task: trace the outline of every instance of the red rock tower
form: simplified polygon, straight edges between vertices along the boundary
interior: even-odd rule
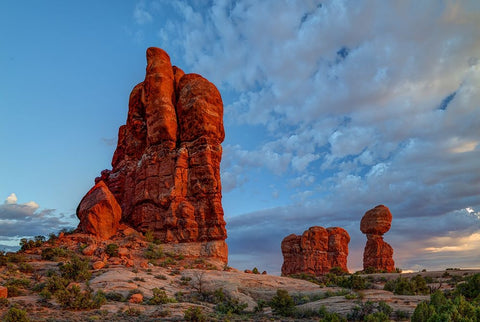
[[[292,234],[284,238],[281,244],[281,247],[284,260],[282,267],[282,275],[288,275],[302,273],[311,274],[317,276],[329,273],[332,268],[339,267],[346,272],[348,272],[347,266],[348,246],[350,239],[348,232],[342,228],[336,227],[326,228],[314,226],[305,231],[301,236]]]
[[[389,209],[383,205],[379,205],[374,208],[367,211],[361,219],[360,230],[367,235],[367,241],[364,252],[363,264],[364,270],[370,268],[381,271],[391,272],[395,271],[395,266],[393,258],[393,248],[383,240],[383,236],[391,227],[392,215]]]
[[[221,143],[224,139],[223,116],[223,103],[219,92],[215,86],[198,74],[185,74],[180,68],[171,65],[170,58],[166,52],[159,48],[147,48],[147,63],[145,80],[134,87],[130,95],[128,114],[126,124],[120,127],[118,135],[118,144],[112,160],[112,170],[103,170],[101,176],[95,182],[103,181],[114,196],[122,210],[122,222],[142,232],[152,231],[156,237],[165,243],[201,243],[205,253],[212,253],[221,260],[227,261],[226,231],[221,198],[220,164],[222,155]]]

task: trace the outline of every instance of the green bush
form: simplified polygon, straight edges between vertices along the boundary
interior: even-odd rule
[[[184,319],[185,321],[198,322],[203,322],[207,321],[207,317],[203,314],[203,312],[200,307],[191,307],[184,311]]]
[[[388,315],[387,315],[383,312],[376,312],[365,316],[364,321],[367,322],[389,322],[390,320]]]
[[[64,308],[76,310],[89,309],[97,309],[101,307],[101,305],[105,304],[106,300],[105,294],[101,291],[97,291],[94,295],[91,289],[89,289],[83,292],[81,290],[76,284],[67,289],[60,290],[55,293],[55,297],[58,303]]]
[[[252,271],[253,274],[259,274],[259,271],[257,267],[254,267]]]
[[[165,256],[164,255],[162,248],[159,246],[154,245],[156,244],[149,244],[147,248],[144,252],[144,257],[148,259],[159,259]]]
[[[480,303],[480,272],[469,277],[467,277],[465,283],[461,283],[457,285],[456,290],[456,294],[464,296],[465,298],[470,300],[474,299],[478,299]]]
[[[70,253],[67,249],[63,248],[56,247],[52,248],[53,247],[47,247],[49,248],[42,249],[41,257],[45,260],[54,261],[58,260],[58,258],[66,257],[70,255]]]
[[[65,263],[60,266],[60,270],[62,277],[71,280],[78,282],[82,281],[89,280],[91,276],[91,272],[89,270],[89,261],[82,259],[76,255],[74,255],[69,262]]]
[[[15,306],[13,306],[5,313],[2,320],[5,322],[29,322],[30,320],[27,315],[27,311],[20,309]]]
[[[64,290],[67,286],[69,284],[69,280],[66,279],[56,274],[53,274],[46,280],[45,285],[45,289],[49,291],[49,292],[53,294],[59,290]]]
[[[106,247],[105,252],[108,256],[113,257],[118,257],[118,250],[119,246],[116,244],[111,243],[113,244],[108,244]]]
[[[467,301],[463,295],[456,295],[456,297],[452,299],[448,299],[442,291],[437,291],[430,296],[430,301],[421,302],[416,308],[410,320],[414,322],[445,321],[480,321],[480,305],[474,302],[472,303]]]
[[[337,277],[335,284],[341,287],[346,288],[357,290],[361,290],[369,288],[371,288],[371,283],[368,282],[367,279],[357,274],[351,274],[353,275]]]
[[[126,300],[121,293],[115,292],[110,292],[105,294],[106,299],[111,301],[124,302]]]
[[[294,299],[290,296],[287,290],[279,289],[278,288],[276,294],[269,303],[270,306],[275,314],[278,314],[282,316],[290,316],[294,313],[295,309]]]
[[[241,314],[248,305],[246,303],[242,303],[236,298],[232,298],[223,292],[222,287],[214,292],[214,300],[216,304],[215,309],[216,312],[224,314]]]
[[[430,290],[427,285],[425,279],[421,275],[417,275],[409,280],[408,278],[400,277],[394,280],[389,280],[384,286],[384,290],[390,291],[398,295],[408,295],[429,294]]]
[[[158,288],[154,288],[152,289],[153,293],[153,297],[149,299],[147,303],[151,305],[157,305],[169,303],[173,303],[178,302],[173,298],[169,298],[165,291]]]

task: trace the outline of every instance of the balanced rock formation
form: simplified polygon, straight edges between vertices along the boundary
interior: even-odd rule
[[[122,215],[122,210],[120,206],[113,195],[103,181],[99,181],[82,199],[77,209],[77,215],[80,220],[79,227],[80,230],[86,233],[95,235],[102,239],[107,239],[116,234]]]
[[[326,274],[334,267],[338,267],[347,272],[347,267],[348,245],[350,237],[347,231],[342,228],[336,227],[326,228],[314,226],[305,231],[301,236],[292,234],[284,238],[281,245],[284,261],[282,267],[282,275],[288,275],[302,273],[312,274],[316,276]]]
[[[367,241],[364,253],[363,265],[364,269],[372,268],[376,270],[390,272],[395,271],[395,266],[393,258],[393,248],[383,240],[383,236],[391,227],[392,215],[389,209],[383,205],[379,205],[374,208],[367,211],[361,219],[360,230],[367,235]]]
[[[149,48],[146,53],[147,63],[145,80],[134,87],[130,95],[127,122],[119,130],[117,147],[112,160],[112,170],[104,170],[95,182],[105,182],[122,209],[122,222],[141,232],[152,231],[155,237],[164,243],[202,243],[193,247],[206,256],[213,256],[227,262],[226,232],[221,199],[220,165],[222,153],[221,143],[224,139],[223,116],[223,103],[219,92],[213,84],[198,74],[185,74],[180,68],[171,65],[170,58],[166,52],[158,48]]]

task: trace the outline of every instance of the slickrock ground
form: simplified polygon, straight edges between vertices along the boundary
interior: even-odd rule
[[[273,312],[269,303],[276,295],[279,289],[286,290],[295,300],[297,312],[308,312],[325,307],[327,311],[338,313],[345,317],[355,309],[371,301],[375,303],[384,301],[395,310],[411,315],[418,303],[429,298],[428,295],[396,295],[383,289],[386,282],[397,278],[400,274],[395,273],[383,274],[356,275],[371,284],[370,289],[356,290],[329,285],[319,285],[302,279],[240,272],[211,259],[179,254],[167,245],[156,245],[151,239],[130,228],[123,227],[120,237],[108,240],[92,240],[92,235],[78,234],[65,234],[24,251],[0,256],[0,284],[8,288],[8,298],[0,301],[0,316],[4,316],[13,305],[25,310],[32,321],[153,321],[160,320],[181,321],[185,319],[185,312],[192,312],[196,309],[207,321],[242,320],[258,321],[277,320],[315,320],[319,318],[302,317],[303,313],[299,313],[293,317],[285,317]],[[98,309],[66,308],[80,295],[71,298],[62,306],[57,295],[47,295],[45,290],[52,288],[52,281],[58,278],[54,284],[58,286],[60,276],[75,256],[83,258],[87,264],[85,271],[92,274],[84,281],[67,280],[66,290],[79,286],[80,294],[85,294],[90,287],[93,295],[98,291],[105,292],[107,299]],[[448,283],[479,271],[450,270],[445,272],[429,272],[401,274],[402,277],[410,278],[420,274],[430,279],[429,286],[435,289],[448,289],[454,287]],[[240,307],[239,314],[223,314],[218,310],[221,303]],[[99,269],[92,269],[95,263],[102,263]],[[85,269],[77,268],[78,273]],[[392,314],[393,320],[399,320]]]

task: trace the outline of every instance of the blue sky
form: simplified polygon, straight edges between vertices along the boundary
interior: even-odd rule
[[[20,237],[52,233],[66,226],[76,226],[75,208],[101,171],[110,167],[119,126],[126,121],[129,92],[145,76],[145,49],[153,45],[167,50],[173,63],[187,72],[198,72],[218,86],[224,100],[226,137],[222,165],[223,202],[227,224],[230,266],[279,272],[282,261],[280,241],[291,233],[300,234],[311,226],[342,226],[351,234],[349,268],[359,270],[366,238],[358,229],[363,212],[379,204],[388,205],[394,216],[392,228],[384,237],[393,247],[397,267],[414,270],[453,267],[480,267],[480,3],[476,1],[200,1],[4,1],[0,2],[0,200],[0,245],[17,245]]]

